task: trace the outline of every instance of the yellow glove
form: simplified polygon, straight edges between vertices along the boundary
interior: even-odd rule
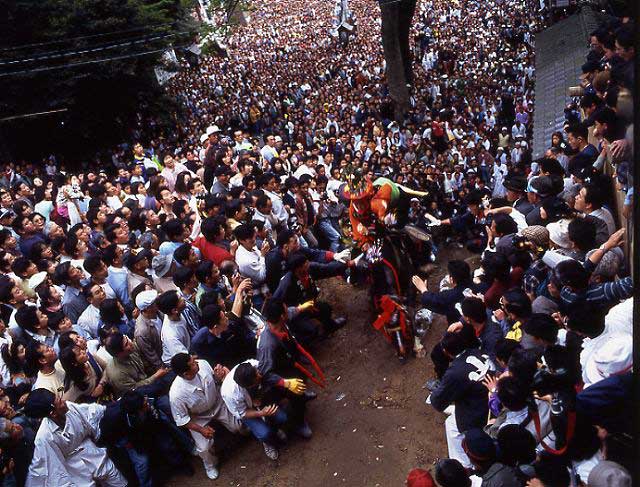
[[[298,312],[302,312],[305,311],[314,306],[314,301],[312,300],[308,300],[310,301],[305,302],[298,306]]]
[[[295,379],[284,379],[284,387],[296,395],[300,395],[304,393],[306,389],[306,386],[303,380],[294,378]]]

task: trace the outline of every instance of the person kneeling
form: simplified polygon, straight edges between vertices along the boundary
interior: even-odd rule
[[[169,395],[171,410],[175,423],[180,427],[186,427],[190,432],[195,443],[195,449],[198,455],[202,458],[207,476],[211,479],[216,479],[218,475],[217,464],[218,460],[214,452],[214,435],[216,430],[210,425],[214,422],[223,424],[226,429],[233,433],[242,432],[243,428],[242,423],[230,413],[221,397],[218,382],[222,380],[229,369],[217,364],[214,370],[205,360],[198,360],[186,353],[178,353],[171,358],[171,367],[177,376],[170,388]]]
[[[279,428],[287,422],[288,418],[287,414],[281,405],[264,396],[263,378],[257,368],[258,360],[251,359],[239,364],[230,371],[225,378],[221,387],[221,395],[230,412],[248,428],[256,439],[262,443],[267,457],[272,460],[278,460],[278,456],[277,444],[286,441],[286,434]]]

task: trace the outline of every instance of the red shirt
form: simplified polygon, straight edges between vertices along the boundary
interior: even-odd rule
[[[233,256],[228,251],[222,247],[208,242],[203,236],[199,236],[193,241],[193,246],[199,249],[202,255],[203,259],[209,260],[218,266],[225,260],[234,260]]]
[[[438,137],[440,137],[444,135],[444,131],[443,124],[435,121],[432,124],[432,132],[433,136]]]

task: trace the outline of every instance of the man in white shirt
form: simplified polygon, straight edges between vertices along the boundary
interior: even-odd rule
[[[602,220],[606,223],[609,236],[616,231],[615,221],[609,210],[602,207],[604,196],[602,190],[596,184],[588,183],[581,188],[575,199],[575,209]]]
[[[211,479],[216,479],[219,474],[217,468],[218,459],[214,451],[214,428],[209,425],[214,421],[220,423],[232,433],[238,433],[242,431],[242,423],[231,414],[221,396],[217,381],[222,381],[229,370],[217,364],[214,370],[205,360],[198,360],[186,353],[180,353],[171,358],[171,367],[177,376],[170,388],[169,397],[172,415],[177,426],[187,428],[190,432],[195,443],[195,450],[203,462],[207,476]]]
[[[512,127],[511,133],[514,140],[523,139],[526,137],[526,127],[518,120],[517,119],[515,123]]]
[[[100,305],[106,298],[106,294],[102,286],[91,282],[83,287],[83,293],[89,304],[78,319],[77,325],[92,339],[98,339],[98,328],[100,320],[100,313],[99,309]]]
[[[275,157],[279,157],[277,151],[275,148],[275,137],[271,135],[266,137],[266,144],[260,149],[261,156],[269,162]]]
[[[298,179],[304,174],[307,174],[314,178],[316,177],[316,173],[315,166],[317,163],[318,157],[311,155],[305,159],[303,164],[298,167],[294,173],[294,177]]]
[[[32,389],[46,389],[61,398],[64,392],[64,385],[65,373],[59,361],[55,350],[51,346],[34,341],[27,346],[25,361],[38,371],[37,377]]]
[[[43,418],[34,441],[35,448],[26,483],[29,487],[46,487],[52,485],[67,487],[74,486],[86,486],[125,487],[127,482],[108,456],[105,448],[99,448],[94,442],[100,435],[100,422],[104,415],[106,407],[98,404],[78,404],[67,402],[45,389],[35,388],[29,396],[24,409],[26,415],[33,418]]]
[[[161,331],[162,351],[162,360],[164,364],[169,364],[173,356],[179,353],[185,353],[189,350],[190,342],[190,337],[186,322],[181,315],[182,311],[186,308],[186,301],[174,290],[163,293],[157,297],[156,302],[158,309],[165,315]]]
[[[247,426],[256,439],[262,443],[267,457],[273,460],[277,460],[279,455],[276,445],[287,437],[278,427],[287,423],[286,412],[276,404],[261,403],[253,398],[250,391],[258,392],[262,387],[262,376],[257,369],[258,361],[254,359],[250,359],[236,366],[226,375],[220,390],[222,397],[230,412],[246,426]]]
[[[268,242],[265,240],[260,250],[256,246],[256,241],[257,233],[254,226],[247,224],[241,224],[233,231],[239,243],[235,258],[240,274],[246,277],[251,278],[254,290],[259,290],[261,286],[265,283],[266,273],[265,256],[270,249]]]
[[[289,215],[284,205],[281,197],[276,193],[278,184],[276,176],[271,173],[266,173],[261,177],[260,184],[261,188],[265,194],[271,200],[272,206],[272,214],[277,218],[279,226],[286,226]]]

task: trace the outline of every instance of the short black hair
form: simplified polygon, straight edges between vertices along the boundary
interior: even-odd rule
[[[285,308],[283,302],[277,299],[270,298],[265,301],[262,313],[268,322],[275,323],[279,321],[285,313]]]
[[[597,231],[595,223],[591,220],[583,218],[575,218],[568,224],[568,237],[580,251],[587,252],[596,247],[596,233]]]
[[[118,245],[114,243],[110,243],[107,247],[103,248],[101,253],[103,258],[105,262],[108,266],[112,265],[115,260],[116,256],[116,252],[118,248]]]
[[[156,303],[160,311],[165,314],[169,314],[172,310],[176,308],[178,304],[180,299],[176,290],[171,290],[163,293],[158,296],[156,300]]]
[[[287,269],[291,271],[295,271],[303,265],[308,261],[308,257],[301,251],[297,251],[287,257]]]
[[[537,361],[539,358],[539,353],[532,349],[524,349],[520,347],[512,352],[507,365],[511,375],[524,384],[531,384],[535,373],[537,370]]]
[[[508,235],[512,234],[517,233],[518,229],[517,223],[515,221],[511,216],[503,214],[496,214],[494,218],[495,225],[498,236]]]
[[[40,419],[49,416],[54,409],[54,404],[56,396],[55,394],[47,389],[41,388],[37,388],[30,392],[27,398],[24,410],[24,414],[32,418]]]
[[[221,295],[218,290],[212,290],[210,291],[206,291],[200,298],[197,304],[200,309],[202,310],[207,306],[211,304],[217,304]]]
[[[458,355],[468,348],[468,343],[462,333],[458,333],[446,332],[442,339],[440,343],[441,347],[448,353],[453,356],[457,356]]]
[[[191,356],[187,353],[176,353],[171,359],[171,367],[174,373],[179,376],[183,376],[185,372],[189,371],[189,363]]]
[[[33,263],[27,258],[23,256],[16,258],[13,263],[11,267],[12,271],[20,278],[24,278],[27,270],[31,265]]]
[[[515,315],[520,318],[526,318],[530,316],[532,312],[532,304],[528,296],[522,288],[515,287],[505,292],[503,296],[507,303],[505,307],[506,311]]]
[[[546,486],[566,486],[570,485],[570,476],[564,459],[560,459],[550,454],[543,452],[541,455],[539,460],[534,464],[535,476]]]
[[[579,333],[591,338],[599,336],[605,330],[605,314],[603,310],[587,303],[581,306],[572,308],[567,315],[567,328],[572,331]]]
[[[195,271],[195,275],[199,282],[204,283],[206,279],[210,276],[213,269],[214,263],[209,260],[202,260],[198,265]]]
[[[461,304],[462,314],[472,319],[477,322],[485,322],[487,318],[486,307],[484,303],[480,298],[472,297],[465,297]]]
[[[213,303],[211,304],[206,304],[202,309],[202,325],[208,328],[212,328],[220,323],[220,313],[225,310],[217,304]]]
[[[213,217],[206,217],[202,222],[201,227],[201,231],[203,235],[208,242],[213,243],[220,233],[224,231],[224,226],[222,222],[219,218]]]
[[[279,248],[288,243],[291,238],[296,235],[295,232],[290,229],[284,229],[278,233],[276,243],[276,244]]]
[[[479,191],[475,190],[473,190],[464,198],[464,202],[467,206],[470,205],[480,205],[482,202],[482,195]]]
[[[91,290],[94,286],[98,286],[100,285],[92,281],[90,281],[88,282],[82,286],[82,293],[85,298],[85,299],[89,300],[92,296],[92,294]]]
[[[104,324],[109,325],[118,325],[121,321],[123,317],[123,314],[118,304],[118,300],[114,298],[107,298],[100,304],[99,311],[100,315],[100,319]]]
[[[233,200],[229,202],[228,202],[225,208],[225,213],[226,217],[231,218],[242,208],[243,202],[239,200]]]
[[[524,330],[527,334],[551,344],[555,343],[557,339],[558,329],[558,325],[554,319],[550,315],[543,313],[533,313],[529,319],[524,323]]]
[[[435,481],[442,487],[471,487],[471,481],[464,466],[457,460],[453,459],[442,459],[437,462],[435,469]]]
[[[234,381],[240,386],[247,389],[254,385],[257,377],[257,372],[256,368],[247,362],[243,362],[237,366],[233,376]]]
[[[582,123],[576,123],[569,126],[566,130],[567,134],[571,134],[576,138],[581,137],[586,141],[588,137],[588,129],[586,125]]]
[[[173,281],[176,286],[181,289],[194,277],[195,273],[191,268],[187,267],[179,267],[175,272],[173,276]]]
[[[173,254],[174,260],[180,264],[184,264],[188,258],[190,254],[191,250],[191,244],[185,243],[176,248]]]
[[[461,260],[453,260],[448,263],[447,268],[450,277],[454,279],[457,285],[463,285],[467,284],[471,282],[471,270],[469,265],[465,262]]]
[[[520,381],[515,378],[510,376],[506,376],[498,380],[497,385],[497,395],[504,407],[505,407],[511,411],[519,411],[526,407],[529,392],[525,386]]]
[[[270,198],[266,195],[261,195],[263,196],[258,197],[256,201],[256,208],[258,209],[263,208],[267,205],[270,200]]]
[[[252,238],[256,231],[255,227],[249,224],[241,224],[234,229],[234,235],[238,241],[246,240]]]
[[[98,255],[93,255],[85,258],[83,264],[84,269],[91,275],[95,273],[100,267],[104,260]]]
[[[497,443],[500,454],[500,461],[505,464],[512,466],[527,464],[534,461],[536,457],[536,439],[524,426],[517,424],[508,424],[499,429],[497,437]]]
[[[572,259],[566,259],[557,264],[553,271],[552,279],[556,281],[561,286],[568,286],[576,290],[585,290],[588,286],[590,276],[588,272],[580,262]]]
[[[107,335],[105,341],[105,348],[108,353],[114,357],[121,353],[124,349],[124,336],[120,331],[114,332]]]
[[[77,248],[80,241],[76,235],[72,233],[68,233],[64,246],[65,253],[69,256],[73,258],[77,253]]]
[[[134,414],[142,409],[145,399],[145,395],[137,389],[133,389],[124,393],[120,400],[122,407],[124,412],[128,414]]]
[[[496,343],[495,348],[495,352],[496,358],[500,360],[506,364],[509,360],[515,350],[517,350],[520,346],[518,341],[506,338],[500,338]]]
[[[588,183],[583,186],[585,190],[585,203],[591,204],[594,209],[601,208],[605,200],[605,196],[603,190],[599,185],[592,183]]]
[[[180,236],[184,233],[185,229],[184,223],[180,220],[176,218],[169,220],[162,225],[162,229],[166,235],[169,240],[173,240],[175,238]]]
[[[23,329],[34,333],[36,327],[39,323],[39,319],[37,315],[37,306],[31,306],[27,305],[21,307],[16,311],[15,318],[16,323]]]

